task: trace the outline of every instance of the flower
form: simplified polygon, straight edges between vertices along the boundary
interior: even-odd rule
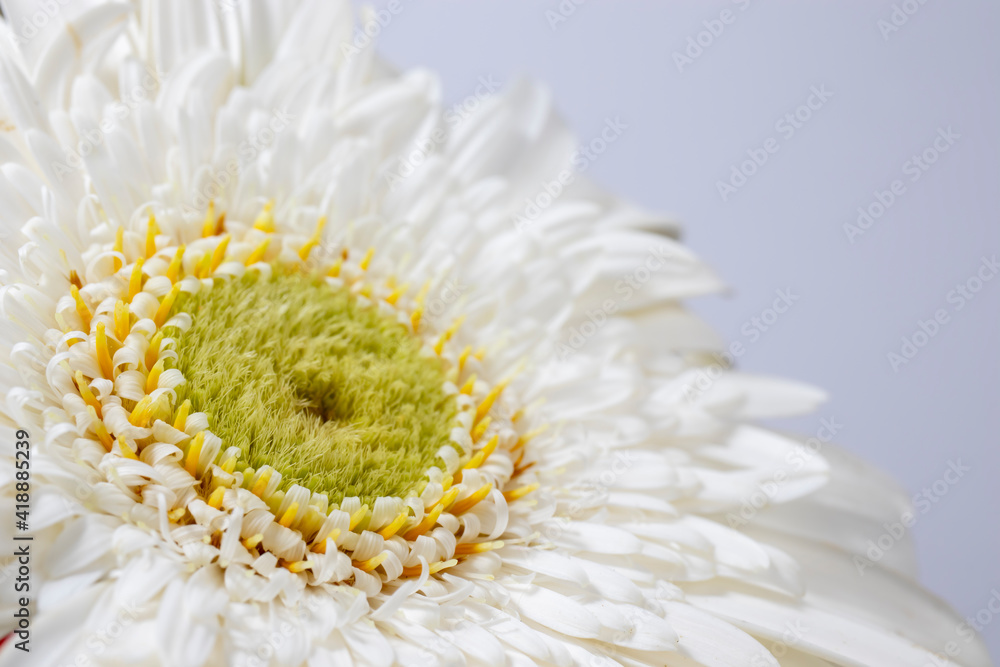
[[[755,426],[752,420],[810,410],[823,394],[795,383],[745,376],[721,363],[716,339],[678,300],[719,289],[716,277],[676,241],[674,225],[620,203],[571,173],[575,146],[540,87],[520,82],[458,114],[443,109],[436,80],[426,72],[394,73],[355,34],[348,3],[315,0],[297,5],[260,1],[217,5],[85,3],[47,8],[8,2],[0,82],[4,128],[0,215],[8,235],[2,262],[4,464],[0,492],[26,555],[4,558],[5,581],[26,583],[3,588],[3,664],[325,665],[548,664],[788,665],[989,664],[966,625],[915,583],[905,532],[876,558],[866,545],[907,510],[903,496],[876,472],[826,443],[827,435],[802,441]]]

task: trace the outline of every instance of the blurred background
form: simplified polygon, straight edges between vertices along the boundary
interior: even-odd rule
[[[705,259],[733,289],[731,294],[690,303],[729,341],[741,341],[747,350],[737,363],[745,370],[784,376],[822,386],[832,398],[817,414],[780,424],[813,436],[824,418],[838,423],[837,442],[887,470],[915,496],[917,523],[912,527],[925,584],[978,624],[996,659],[1000,659],[1000,617],[987,606],[1000,598],[1000,446],[1000,112],[1000,4],[983,1],[947,2],[922,0],[780,3],[751,0],[676,1],[520,0],[465,2],[394,0],[395,13],[379,30],[380,51],[403,69],[423,65],[440,73],[448,103],[462,103],[486,80],[504,84],[524,74],[550,85],[556,105],[583,143],[599,136],[609,119],[625,126],[619,138],[591,161],[587,175],[645,208],[670,213],[684,224],[685,242]],[[781,315],[771,309],[780,289],[792,304]]]

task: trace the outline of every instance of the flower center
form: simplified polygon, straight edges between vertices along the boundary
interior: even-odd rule
[[[188,381],[178,388],[179,399],[189,399],[195,409],[208,413],[213,430],[226,444],[240,447],[244,464],[257,468],[267,464],[282,474],[283,487],[298,484],[338,502],[345,497],[358,496],[367,504],[382,496],[404,497],[423,479],[441,447],[448,443],[457,410],[454,398],[444,393],[446,379],[441,360],[421,353],[421,343],[403,325],[344,289],[331,286],[317,277],[296,273],[266,277],[254,273],[197,293],[184,308],[193,317],[193,325],[177,338],[177,367]]]
[[[70,295],[58,301],[56,316],[62,327],[59,350],[68,357],[58,367],[60,385],[76,387],[65,399],[85,437],[77,439],[81,457],[136,504],[120,516],[139,527],[155,526],[164,536],[163,548],[181,550],[200,565],[213,562],[266,580],[277,565],[309,585],[345,583],[372,595],[399,577],[428,577],[483,552],[501,548],[512,511],[531,511],[527,504],[508,506],[538,488],[525,444],[541,432],[506,390],[514,375],[497,380],[483,349],[460,341],[461,314],[442,330],[423,313],[435,314],[434,288],[445,278],[426,276],[390,259],[373,265],[374,247],[318,248],[326,219],[320,218],[311,237],[277,231],[269,202],[252,225],[225,222],[210,206],[199,234],[186,223],[171,221],[175,236],[191,240],[187,246],[161,231],[152,213],[140,230],[117,229],[114,244],[96,256],[88,283],[71,273]],[[412,298],[406,290],[422,278],[423,285]]]

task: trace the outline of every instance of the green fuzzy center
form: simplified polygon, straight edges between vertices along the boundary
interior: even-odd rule
[[[183,308],[192,316],[193,325],[176,339],[177,366],[187,380],[178,389],[178,399],[190,398],[193,408],[208,413],[211,430],[223,439],[224,447],[235,445],[244,453],[240,463],[257,468],[266,464],[281,472],[284,489],[294,483],[327,494],[332,503],[355,495],[370,503],[380,496],[404,497],[423,479],[442,445],[448,444],[457,409],[454,399],[443,392],[445,377],[440,359],[422,354],[420,342],[403,325],[381,313],[373,305],[364,306],[345,288],[332,287],[321,278],[292,274],[262,278],[252,275],[218,284],[192,297]]]

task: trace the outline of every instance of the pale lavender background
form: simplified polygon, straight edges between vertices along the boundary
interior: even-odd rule
[[[893,2],[618,2],[590,0],[552,30],[545,11],[558,11],[559,1],[401,2],[402,11],[380,32],[380,49],[397,66],[427,66],[441,73],[449,102],[472,94],[479,76],[492,75],[504,83],[523,73],[547,82],[563,115],[581,138],[596,137],[606,118],[618,116],[631,127],[588,171],[601,183],[648,208],[672,212],[686,225],[686,239],[735,289],[730,298],[702,299],[692,304],[728,339],[748,343],[741,367],[810,381],[829,390],[833,399],[815,416],[794,421],[796,429],[814,433],[822,415],[845,424],[837,440],[890,472],[914,493],[942,477],[952,459],[973,467],[914,527],[925,583],[967,616],[985,607],[994,588],[1000,590],[1000,487],[995,476],[1000,467],[1000,354],[1000,278],[991,281],[958,313],[946,297],[955,284],[974,275],[982,256],[1000,255],[1000,49],[997,45],[1000,9],[996,3],[929,1],[884,40],[877,21],[891,18]],[[852,246],[842,227],[896,178],[911,155],[931,145],[938,128],[950,126],[962,137],[915,184]],[[715,183],[769,135],[779,138],[781,149],[724,204]],[[939,308],[949,309],[950,320],[910,363],[893,373],[886,356]],[[787,141],[775,133],[774,122],[806,100],[810,86],[824,84],[835,95]],[[801,300],[756,342],[750,343],[740,328],[769,305],[777,288],[791,288]],[[694,63],[679,71],[671,57],[725,8],[736,17]],[[983,632],[994,654],[1000,656],[1000,622],[996,618]]]

